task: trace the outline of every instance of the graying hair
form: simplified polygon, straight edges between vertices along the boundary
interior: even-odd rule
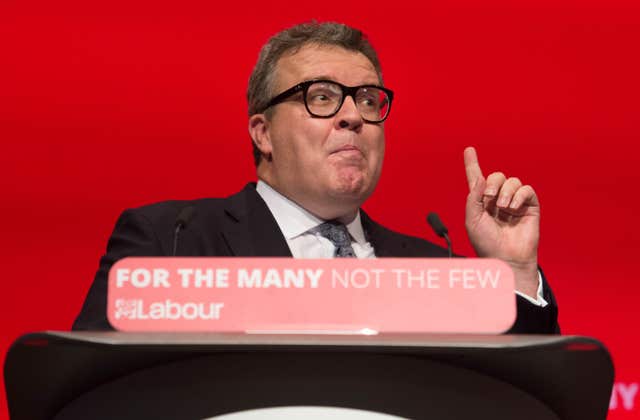
[[[280,58],[287,53],[294,53],[298,51],[304,46],[311,44],[342,47],[347,50],[362,53],[373,65],[380,81],[382,84],[382,73],[377,54],[365,35],[359,30],[340,23],[328,22],[319,23],[314,21],[307,23],[299,24],[275,34],[261,49],[257,62],[250,77],[247,91],[248,109],[249,116],[263,112],[270,116],[266,108],[269,101],[274,95],[273,84],[276,66]],[[254,160],[257,167],[261,158],[261,153],[254,143],[253,145]]]

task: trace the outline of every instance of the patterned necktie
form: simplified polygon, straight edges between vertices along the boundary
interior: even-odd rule
[[[317,230],[321,235],[329,240],[336,248],[334,255],[334,257],[341,258],[355,258],[356,256],[351,245],[350,235],[345,225],[336,221],[328,221],[317,227]]]

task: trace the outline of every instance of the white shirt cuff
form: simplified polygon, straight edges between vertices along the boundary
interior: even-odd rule
[[[516,294],[522,297],[531,303],[537,306],[544,307],[548,305],[548,303],[543,297],[543,286],[542,277],[540,271],[538,271],[538,281],[537,296],[537,300],[523,293],[516,290]]]

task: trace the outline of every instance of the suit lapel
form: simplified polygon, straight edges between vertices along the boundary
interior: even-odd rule
[[[225,208],[225,217],[222,227],[222,233],[233,255],[238,256],[272,256],[291,257],[292,255],[275,219],[262,199],[256,191],[255,184],[250,183],[241,191],[228,199]]]
[[[225,216],[221,225],[222,234],[233,256],[258,256],[293,257],[285,239],[268,207],[256,191],[255,183],[249,183],[243,190],[227,199],[225,206]],[[364,230],[368,240],[374,248],[377,257],[394,257],[409,256],[407,241],[400,235],[396,235],[374,221],[361,209],[361,217]]]
[[[361,219],[367,239],[370,242],[374,249],[376,257],[401,257],[406,255],[408,246],[407,242],[397,235],[395,235],[387,229],[375,222],[360,208]]]

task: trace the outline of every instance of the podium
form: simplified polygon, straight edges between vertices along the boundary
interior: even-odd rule
[[[577,336],[491,335],[268,335],[179,333],[51,332],[25,334],[13,344],[7,355],[4,373],[11,420],[70,419],[205,419],[240,411],[273,407],[337,407],[363,410],[412,419],[486,419],[586,420],[606,418],[613,381],[613,364],[607,349],[595,339]]]

